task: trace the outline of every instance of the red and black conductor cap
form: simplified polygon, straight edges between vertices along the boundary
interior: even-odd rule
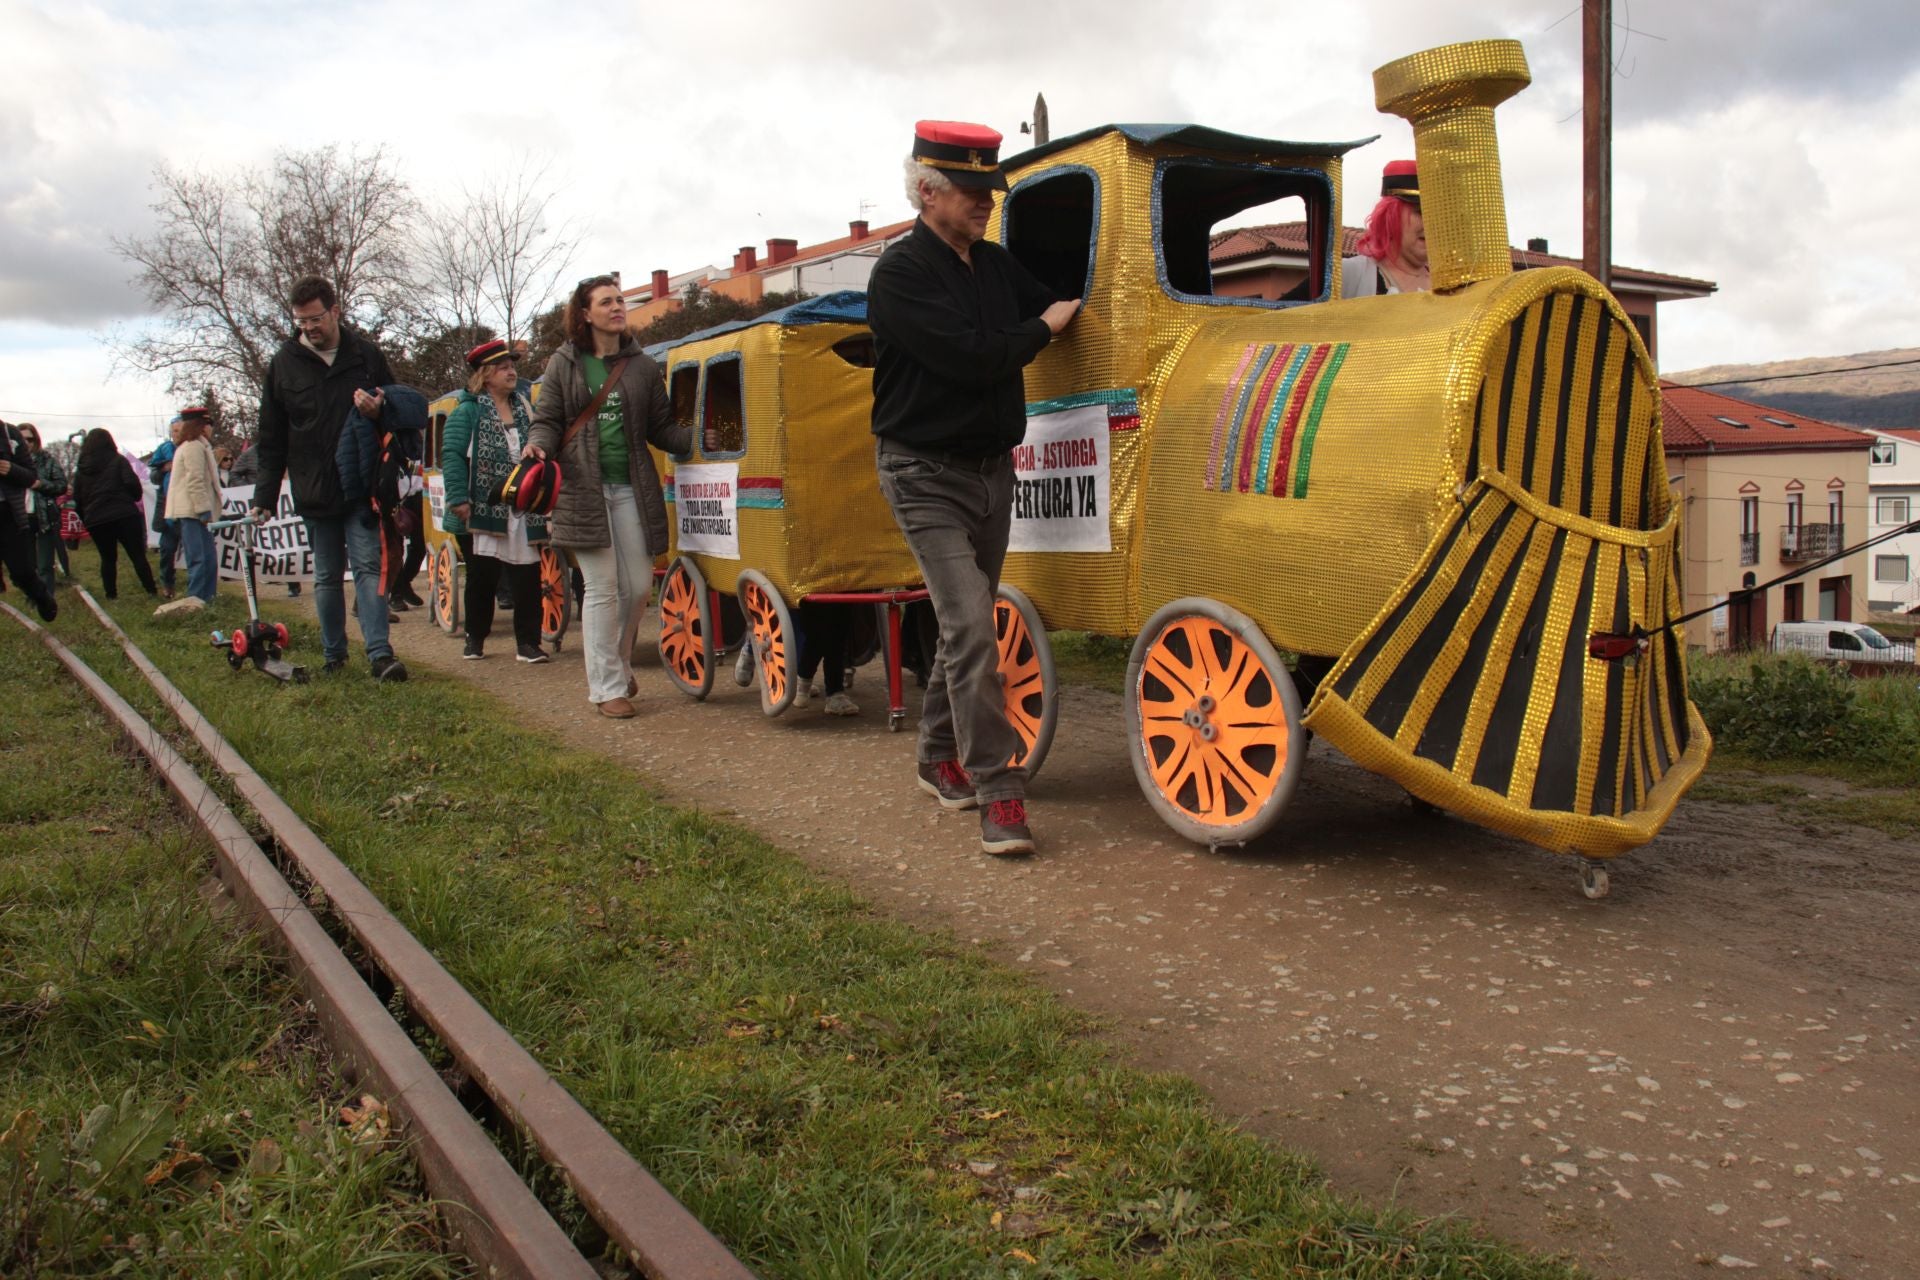
[[[998,153],[1004,135],[983,125],[960,122],[923,120],[916,123],[912,155],[917,160],[939,171],[957,186],[1006,192],[1008,188],[1000,167]]]
[[[470,367],[475,370],[512,358],[512,353],[508,343],[503,339],[495,339],[476,346],[468,351],[465,358]]]
[[[193,405],[181,409],[177,415],[179,420],[183,422],[207,421],[210,415],[207,407],[200,405]]]
[[[1393,197],[1418,207],[1420,203],[1420,191],[1416,163],[1412,160],[1398,160],[1387,163],[1383,171],[1381,193],[1383,197]]]

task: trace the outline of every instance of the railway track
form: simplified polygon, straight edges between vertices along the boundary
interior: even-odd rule
[[[288,873],[319,894],[330,921],[403,1000],[409,1013],[436,1036],[462,1074],[487,1099],[490,1120],[556,1172],[629,1263],[649,1280],[749,1280],[751,1274],[454,979],[84,591],[81,598],[189,735],[260,819],[278,863],[164,735],[49,631],[5,603],[1,609],[34,634],[146,758],[214,845],[219,876],[256,926],[270,934],[293,968],[333,1049],[365,1085],[381,1093],[419,1160],[428,1188],[444,1204],[455,1244],[486,1276],[594,1280],[601,1275],[515,1171],[496,1142],[394,1019],[385,1002],[288,880]]]

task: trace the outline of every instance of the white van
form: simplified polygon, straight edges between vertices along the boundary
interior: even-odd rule
[[[1819,660],[1842,660],[1857,663],[1912,663],[1916,660],[1914,643],[1891,641],[1869,626],[1860,623],[1835,621],[1780,622],[1774,629],[1772,647],[1775,652],[1797,652]]]

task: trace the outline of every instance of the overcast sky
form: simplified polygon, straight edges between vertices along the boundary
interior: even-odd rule
[[[1370,72],[1386,61],[1441,42],[1496,35],[1523,41],[1535,82],[1499,112],[1511,235],[1580,255],[1580,21],[1575,0],[1357,0],[1325,6],[1232,0],[974,0],[973,4],[804,0],[549,9],[492,3],[87,3],[0,0],[0,416],[38,421],[50,436],[73,426],[108,425],[134,445],[154,438],[173,407],[158,384],[114,370],[112,335],[142,322],[144,302],[109,240],[146,230],[153,167],[220,170],[265,162],[280,147],[386,147],[422,197],[528,162],[551,162],[555,213],[582,228],[581,272],[619,268],[628,280],[730,260],[735,247],[785,235],[807,243],[844,234],[847,220],[907,217],[898,168],[916,117],[971,119],[1002,129],[1015,152],[1036,91],[1045,91],[1056,136],[1110,121],[1192,121],[1252,135],[1305,140],[1383,137],[1348,158],[1347,221],[1365,215],[1383,162],[1413,153],[1407,126],[1374,110]],[[1920,140],[1920,29],[1910,0],[1615,0],[1616,33],[1614,258],[1622,264],[1717,281],[1717,296],[1661,306],[1661,361],[1667,369],[1920,345],[1920,240],[1912,229]]]

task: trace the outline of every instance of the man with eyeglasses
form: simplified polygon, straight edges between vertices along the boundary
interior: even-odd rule
[[[381,541],[377,518],[369,506],[349,504],[342,491],[336,456],[343,425],[353,409],[377,422],[384,404],[383,387],[396,381],[384,354],[366,337],[343,323],[335,289],[325,278],[307,277],[295,282],[288,301],[296,331],[273,356],[261,398],[257,434],[258,476],[252,502],[254,518],[265,520],[276,511],[283,479],[290,484],[295,511],[302,517],[313,556],[315,606],[321,630],[325,673],[344,671],[348,657],[343,579],[349,565],[353,573],[358,622],[375,679],[404,682],[407,668],[392,654],[387,599],[381,588]]]

